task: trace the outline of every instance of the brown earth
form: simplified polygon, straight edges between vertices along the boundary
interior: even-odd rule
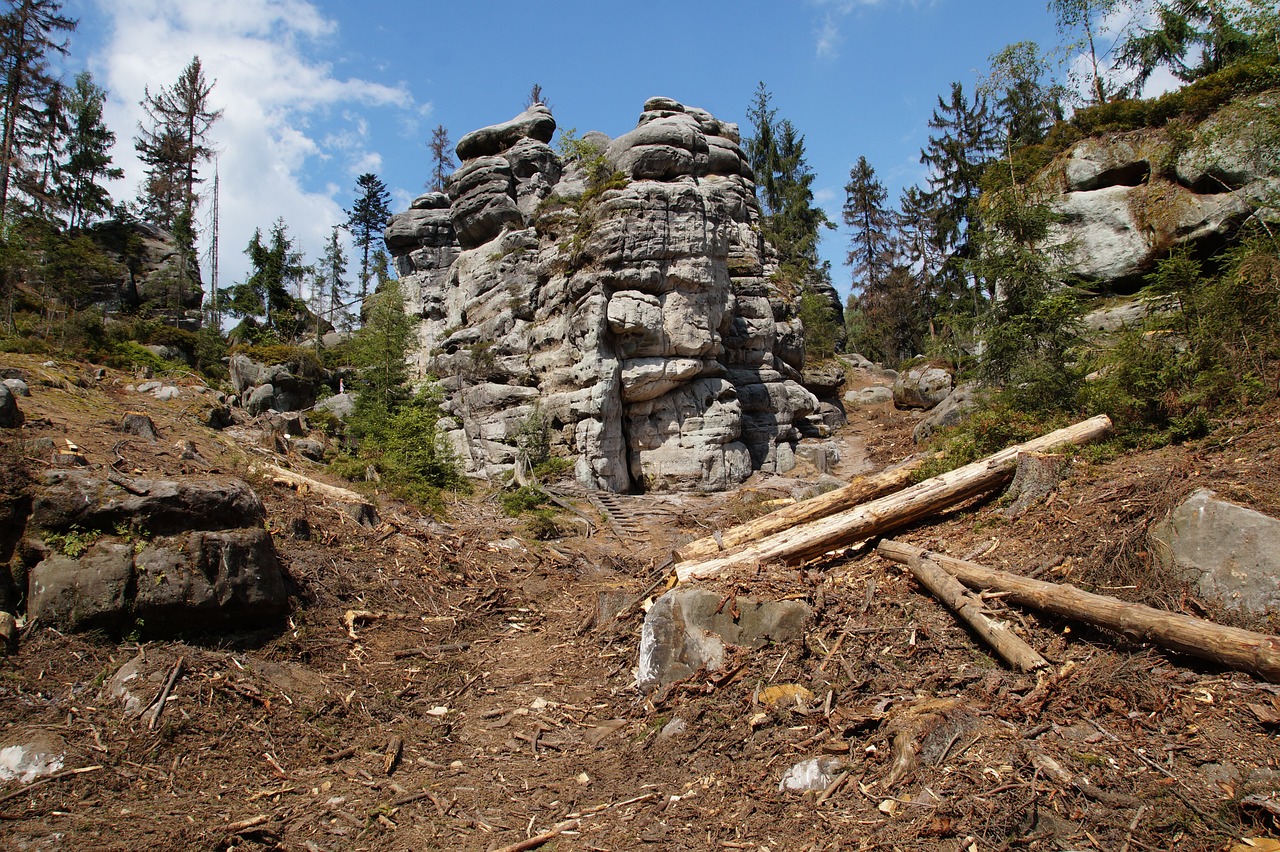
[[[486,492],[451,498],[438,518],[380,496],[381,524],[362,528],[336,507],[247,475],[251,461],[277,459],[269,435],[203,428],[209,398],[190,392],[168,403],[125,390],[128,376],[5,356],[30,379],[26,427],[4,446],[6,489],[48,464],[47,451],[31,450],[41,436],[76,443],[89,464],[153,476],[218,472],[248,478],[261,495],[295,594],[287,627],[264,636],[142,643],[69,635],[35,624],[0,664],[0,744],[40,737],[65,750],[64,773],[39,783],[0,783],[0,839],[4,849],[500,849],[560,828],[541,849],[1217,850],[1274,833],[1280,783],[1280,688],[1086,627],[991,602],[1054,666],[1041,678],[1006,671],[900,568],[862,547],[802,569],[771,569],[722,587],[765,598],[800,597],[815,609],[815,624],[805,645],[736,652],[728,666],[642,697],[633,688],[640,615],[600,623],[601,602],[627,603],[663,580],[671,548],[795,495],[806,478],[757,477],[733,495],[619,498],[620,512],[643,530],[621,538],[605,523],[552,542],[532,541]],[[1231,618],[1150,567],[1144,529],[1195,486],[1210,486],[1228,498],[1274,514],[1279,506],[1277,406],[1272,404],[1194,444],[1096,462],[1078,459],[1053,497],[1011,522],[993,501],[979,501],[900,534],[906,540],[989,564],[1229,622]],[[914,451],[909,433],[918,416],[887,407],[853,412],[840,473],[883,466]],[[135,661],[144,705],[154,699],[180,658],[184,664],[158,725],[128,714],[109,688],[120,666]],[[847,775],[824,793],[779,793],[781,774],[801,760],[840,757]],[[809,704],[763,708],[758,693],[779,684],[801,684],[815,696]],[[148,411],[161,434],[154,443],[114,431],[126,410]],[[919,753],[903,777],[891,778],[895,736]],[[290,456],[293,469],[325,480],[323,469]],[[182,459],[181,440],[194,442],[200,459]],[[575,505],[595,521],[599,512],[580,499]]]

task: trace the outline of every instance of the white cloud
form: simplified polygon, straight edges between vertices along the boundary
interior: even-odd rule
[[[842,25],[845,18],[859,8],[881,5],[886,0],[807,0],[807,4],[823,11],[821,19],[815,27],[815,53],[818,58],[828,60],[838,58],[840,45],[843,41]],[[898,5],[917,5],[918,0],[896,0]]]
[[[285,219],[300,251],[316,259],[332,225],[345,219],[336,186],[308,187],[305,171],[320,161],[338,165],[337,173],[376,171],[382,157],[371,145],[368,126],[359,109],[389,108],[411,113],[420,110],[405,84],[392,85],[337,76],[329,63],[314,58],[336,33],[337,25],[307,0],[237,0],[228,4],[203,0],[96,0],[111,29],[93,62],[95,71],[111,94],[106,119],[119,137],[114,157],[127,176],[112,192],[117,199],[133,198],[143,173],[131,143],[143,114],[139,103],[145,89],[171,85],[194,56],[199,56],[208,79],[217,81],[209,101],[224,113],[211,132],[220,180],[220,286],[226,286],[244,278],[248,265],[242,251],[256,228],[268,229],[277,218]],[[202,221],[207,221],[214,167],[206,164]]]

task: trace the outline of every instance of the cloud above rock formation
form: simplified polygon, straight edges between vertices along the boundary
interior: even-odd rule
[[[217,79],[210,101],[225,112],[212,133],[221,185],[221,286],[243,279],[248,265],[241,251],[257,228],[268,229],[276,218],[283,217],[308,259],[317,257],[330,226],[345,219],[341,200],[351,187],[308,183],[308,164],[318,160],[342,162],[342,171],[351,175],[378,168],[382,159],[362,114],[381,107],[416,116],[429,111],[429,105],[416,104],[406,83],[389,84],[340,75],[325,55],[335,50],[338,24],[307,0],[240,0],[222,5],[199,0],[95,0],[106,34],[89,67],[111,95],[105,119],[118,136],[115,158],[127,177],[112,189],[117,200],[133,199],[144,171],[131,142],[144,115],[140,103],[145,89],[171,85],[194,55],[198,55],[210,80]],[[213,165],[201,169],[206,179],[201,224],[208,228]],[[201,247],[209,246],[208,236],[201,236]]]

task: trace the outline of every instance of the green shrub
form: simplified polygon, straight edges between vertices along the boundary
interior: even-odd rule
[[[1130,445],[1149,446],[1207,435],[1215,418],[1226,416],[1243,406],[1273,398],[1280,388],[1280,249],[1266,233],[1252,235],[1222,256],[1220,272],[1205,271],[1201,262],[1182,249],[1161,260],[1147,279],[1147,293],[1155,297],[1176,299],[1176,311],[1163,327],[1127,334],[1113,349],[1102,354],[1096,366],[1099,378],[1087,386],[1085,396],[1088,408],[1111,415],[1123,440]]]
[[[257,362],[269,365],[287,365],[298,376],[316,378],[323,374],[323,366],[314,349],[310,347],[297,346],[282,344],[267,344],[263,345],[238,345],[231,348],[231,354],[243,354]]]
[[[528,485],[500,494],[498,500],[504,511],[508,516],[517,517],[523,513],[537,509],[545,505],[548,501],[548,497],[540,487]]]
[[[467,484],[452,450],[437,427],[440,414],[438,394],[425,388],[390,410],[378,404],[378,397],[362,394],[348,425],[348,433],[353,441],[353,448],[333,460],[330,466],[335,473],[351,480],[364,479],[367,469],[372,466],[390,490],[406,500],[434,508],[439,506],[438,492],[442,489],[465,490]]]
[[[1049,414],[1025,411],[1012,407],[1000,395],[958,425],[941,431],[926,445],[929,450],[942,456],[929,459],[914,478],[918,482],[979,460],[1015,444],[1022,443],[1066,425],[1069,417],[1060,412]]]

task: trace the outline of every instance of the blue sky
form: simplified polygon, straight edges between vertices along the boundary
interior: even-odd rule
[[[254,230],[283,217],[309,260],[317,258],[331,226],[344,220],[358,173],[374,171],[392,188],[397,211],[421,191],[430,169],[426,143],[437,122],[446,125],[453,141],[471,130],[518,114],[533,82],[541,84],[561,128],[596,129],[615,137],[633,128],[645,98],[663,94],[741,124],[759,80],[771,89],[779,118],[789,118],[804,135],[820,201],[837,223],[849,170],[860,155],[868,158],[895,199],[900,188],[926,178],[918,159],[935,99],[959,79],[970,91],[993,53],[1011,42],[1032,38],[1048,48],[1059,40],[1042,0],[737,0],[644,0],[636,3],[392,0],[67,0],[64,11],[82,21],[72,40],[69,73],[87,66],[111,95],[106,119],[119,138],[115,159],[128,174],[113,190],[117,198],[132,198],[141,172],[132,152],[144,86],[170,85],[195,53],[217,84],[211,99],[226,112],[213,132],[221,177],[221,285],[244,279],[247,266],[243,252]],[[846,235],[829,231],[821,246],[840,291],[847,294]]]

